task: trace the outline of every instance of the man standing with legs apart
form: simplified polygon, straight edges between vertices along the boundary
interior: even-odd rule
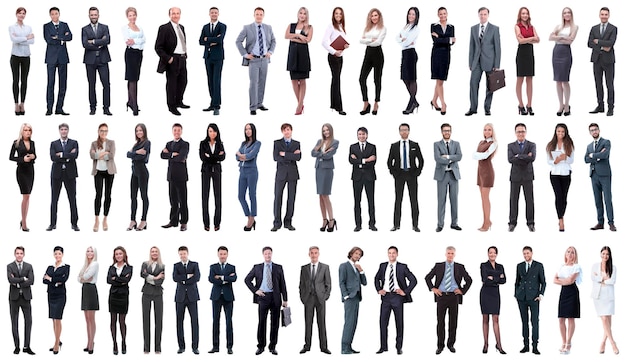
[[[58,202],[62,186],[65,185],[66,190],[70,207],[72,229],[75,231],[81,231],[77,225],[78,217],[76,195],[76,179],[78,176],[76,162],[79,153],[78,142],[68,138],[69,126],[65,123],[59,124],[59,128],[60,139],[52,142],[50,146],[50,156],[53,163],[51,173],[51,185],[52,193],[50,217],[50,224],[46,230],[49,231],[56,230]]]
[[[44,38],[47,44],[45,58],[45,62],[47,65],[47,91],[46,95],[47,103],[46,117],[52,115],[52,111],[54,104],[55,73],[58,68],[59,84],[55,114],[66,115],[70,114],[63,111],[63,107],[67,84],[67,65],[69,62],[69,56],[67,51],[66,42],[72,40],[72,34],[67,23],[59,21],[60,11],[58,7],[53,7],[48,11],[52,21],[43,25]]]
[[[271,231],[274,232],[281,228],[283,222],[281,219],[283,195],[285,186],[287,186],[288,192],[286,213],[284,219],[284,227],[291,231],[295,230],[292,224],[292,219],[294,212],[294,208],[297,184],[299,177],[297,163],[301,158],[300,142],[292,139],[292,126],[288,123],[281,124],[281,131],[283,134],[283,138],[274,141],[273,157],[277,164],[275,180],[274,201],[274,222]]]
[[[437,182],[438,220],[436,232],[442,231],[444,225],[446,202],[446,198],[449,190],[450,196],[451,228],[460,231],[461,227],[458,224],[458,182],[461,178],[458,163],[462,157],[461,148],[459,142],[451,140],[451,124],[445,123],[441,125],[442,140],[434,143],[434,156],[436,164],[435,169],[434,178]]]
[[[23,246],[17,246],[14,251],[15,261],[7,265],[7,277],[10,284],[9,301],[13,338],[15,346],[13,354],[19,354],[20,350],[19,329],[18,331],[19,319],[19,310],[21,309],[24,316],[24,345],[23,352],[32,355],[36,355],[30,348],[30,342],[32,323],[31,302],[32,296],[31,287],[34,281],[34,275],[32,265],[23,261],[25,250]]]
[[[593,71],[594,75],[597,99],[597,107],[588,113],[595,114],[604,112],[604,91],[602,83],[603,75],[605,79],[607,90],[607,101],[608,105],[607,116],[613,116],[614,108],[614,80],[615,62],[614,45],[616,41],[617,33],[617,27],[609,23],[610,12],[607,7],[602,7],[600,11],[599,16],[601,23],[592,27],[590,31],[588,42],[588,47],[592,49],[591,61],[593,64]]]
[[[232,283],[237,281],[237,276],[235,266],[227,263],[228,253],[228,247],[221,246],[217,249],[219,262],[211,265],[210,270],[209,280],[213,285],[211,295],[213,314],[213,347],[208,353],[214,353],[219,352],[220,318],[221,310],[224,309],[226,324],[227,348],[228,354],[232,354],[233,338],[232,316],[233,308],[234,296]]]
[[[510,197],[509,232],[513,232],[517,224],[520,189],[523,187],[524,196],[526,205],[526,220],[529,231],[535,232],[534,213],[534,201],[533,184],[534,176],[533,163],[536,157],[536,144],[526,140],[526,126],[522,123],[518,123],[515,127],[516,141],[508,144],[508,160],[511,165],[510,180],[511,184]]]
[[[103,113],[108,116],[112,115],[109,109],[110,105],[110,94],[109,71],[108,63],[111,59],[108,49],[108,44],[110,44],[110,36],[108,26],[103,24],[99,23],[99,10],[95,7],[90,7],[89,14],[90,24],[82,28],[82,44],[85,49],[83,63],[85,63],[89,88],[90,115],[95,115],[97,102],[96,93],[96,72],[98,73],[103,87]]]
[[[301,270],[299,287],[300,297],[305,309],[305,346],[300,350],[300,354],[310,351],[313,325],[313,317],[315,313],[317,317],[317,323],[321,352],[327,354],[331,354],[327,346],[326,321],[325,322],[326,308],[326,301],[329,298],[331,290],[331,280],[329,266],[323,263],[319,262],[319,249],[316,245],[309,248],[309,255],[311,262],[302,266]]]
[[[357,325],[359,310],[359,304],[362,298],[361,285],[367,285],[367,281],[362,267],[359,262],[360,258],[364,255],[363,250],[359,247],[353,247],[348,254],[348,261],[340,265],[339,270],[339,284],[341,292],[342,301],[344,304],[344,322],[341,345],[341,354],[355,354],[360,353],[352,348],[352,344]]]
[[[211,101],[208,108],[203,109],[203,111],[213,111],[215,116],[220,114],[221,98],[221,80],[224,57],[224,50],[223,43],[227,28],[226,24],[222,23],[218,21],[219,11],[218,7],[211,7],[209,11],[210,18],[210,22],[203,27],[199,41],[200,45],[204,46],[204,57],[207,75],[208,85]]]
[[[350,146],[349,157],[349,161],[353,166],[351,179],[353,183],[355,225],[354,232],[360,231],[362,226],[361,207],[361,201],[363,189],[365,189],[366,196],[368,201],[369,225],[369,229],[373,231],[377,231],[376,225],[374,195],[376,175],[374,166],[377,158],[375,145],[367,142],[368,134],[368,130],[364,127],[360,127],[357,132],[358,142]]]
[[[529,344],[529,310],[530,312],[530,322],[532,326],[532,353],[539,355],[540,353],[537,346],[539,337],[539,307],[545,291],[546,283],[543,264],[532,259],[533,251],[530,246],[524,246],[523,251],[524,262],[517,264],[515,286],[515,297],[517,300],[522,323],[522,333],[524,341],[524,346],[519,353],[526,353],[530,351]]]
[[[177,338],[179,347],[177,353],[181,355],[185,350],[184,328],[183,326],[185,311],[186,308],[190,315],[192,331],[192,352],[197,355],[200,353],[198,349],[199,337],[198,310],[197,303],[200,299],[197,283],[200,279],[200,272],[198,263],[188,260],[188,247],[182,246],[177,250],[181,261],[173,265],[173,279],[177,284],[175,295],[176,311]]]
[[[611,146],[611,141],[600,137],[600,130],[598,124],[592,122],[589,126],[589,131],[594,141],[587,146],[587,151],[585,155],[585,162],[590,164],[590,174],[597,213],[597,224],[590,230],[598,230],[604,228],[604,206],[606,206],[606,211],[609,227],[611,231],[617,231],[614,224],[612,198],[611,185],[612,175],[609,161]]]
[[[180,221],[180,231],[186,231],[188,219],[187,188],[188,175],[186,162],[189,151],[189,143],[181,139],[182,131],[182,125],[176,122],[172,128],[173,140],[167,143],[161,154],[161,159],[168,159],[168,164],[167,179],[169,184],[170,216],[168,224],[161,226],[164,228],[177,227]]]

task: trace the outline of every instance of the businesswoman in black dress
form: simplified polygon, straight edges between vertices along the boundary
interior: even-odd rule
[[[431,108],[433,107],[443,115],[447,113],[447,106],[445,102],[444,95],[443,82],[447,80],[451,56],[450,51],[452,45],[456,42],[454,26],[447,22],[448,13],[446,7],[440,7],[438,10],[439,23],[435,23],[431,24],[431,34],[433,41],[433,45],[431,55],[431,78],[436,80],[433,98],[431,101]],[[441,106],[438,105],[441,101]]]
[[[106,123],[101,123],[98,128],[98,137],[96,141],[92,142],[90,150],[90,156],[93,161],[92,172],[94,179],[96,194],[94,202],[95,216],[93,231],[97,232],[99,228],[99,215],[102,204],[103,186],[104,188],[104,217],[102,221],[102,227],[103,231],[108,231],[108,225],[107,219],[111,203],[111,192],[116,168],[114,160],[115,154],[115,141],[107,139],[108,131],[108,127]]]
[[[201,170],[202,176],[202,208],[204,228],[206,231],[210,231],[209,201],[210,187],[211,179],[213,182],[213,193],[215,202],[214,225],[215,232],[220,229],[222,204],[221,195],[221,173],[222,175],[221,163],[225,158],[225,150],[221,138],[218,126],[214,123],[210,123],[207,128],[207,135],[205,139],[200,142],[199,153],[202,164]]]
[[[400,32],[395,36],[402,49],[401,72],[401,77],[409,93],[410,98],[406,108],[402,113],[406,115],[410,114],[420,106],[416,99],[417,87],[417,83],[416,66],[418,58],[415,48],[419,30],[417,26],[419,22],[419,11],[417,7],[412,7],[407,11],[406,24]]]
[[[18,137],[13,143],[10,153],[9,159],[17,163],[16,176],[19,188],[22,195],[20,229],[25,232],[29,231],[26,221],[29,207],[30,194],[32,190],[34,181],[34,162],[36,158],[35,143],[31,140],[32,132],[32,126],[27,123],[22,123]]]
[[[535,115],[532,106],[533,82],[533,78],[535,74],[535,68],[533,44],[539,43],[540,40],[534,27],[531,23],[531,20],[528,8],[521,7],[518,12],[517,22],[515,26],[515,33],[518,44],[518,48],[516,58],[516,73],[517,77],[516,86],[516,93],[518,101],[518,115]],[[525,107],[522,96],[522,86],[525,79],[526,81],[526,87],[527,103]]]
[[[50,349],[54,354],[58,354],[61,343],[60,338],[62,330],[62,326],[61,322],[66,302],[66,291],[65,284],[69,277],[70,271],[70,266],[63,263],[63,247],[57,246],[53,248],[55,261],[54,265],[49,265],[43,277],[43,283],[47,285],[49,313],[49,318],[52,319],[55,338],[54,346]]]
[[[363,109],[359,114],[364,115],[370,112],[371,106],[368,100],[367,79],[373,68],[374,71],[375,97],[375,102],[373,107],[372,114],[377,116],[378,108],[378,103],[380,100],[383,64],[384,66],[384,55],[382,49],[382,43],[386,35],[386,30],[381,12],[378,9],[374,8],[369,11],[367,18],[366,25],[359,43],[367,45],[359,79],[363,102]]]
[[[480,304],[483,317],[482,322],[484,344],[482,352],[486,354],[488,350],[489,332],[489,317],[492,316],[492,320],[493,328],[496,340],[496,349],[502,354],[507,354],[502,348],[500,333],[499,323],[500,303],[500,297],[499,286],[506,283],[506,278],[504,268],[501,264],[496,263],[496,259],[498,252],[498,247],[492,246],[488,248],[488,261],[480,264],[480,268],[483,285],[480,291]]]
[[[582,270],[578,262],[577,251],[572,245],[566,249],[564,257],[564,263],[554,277],[554,283],[561,286],[561,291],[559,297],[558,311],[559,327],[562,340],[561,354],[570,354],[571,342],[575,329],[575,320],[580,318],[580,299],[578,286],[582,281]]]
[[[147,228],[146,219],[149,205],[148,192],[148,187],[149,173],[146,165],[149,160],[151,143],[148,138],[147,131],[145,124],[140,123],[135,126],[135,137],[136,141],[131,150],[127,152],[127,157],[132,160],[132,171],[130,187],[131,209],[131,220],[127,231],[135,229],[141,231]],[[142,209],[141,222],[137,224],[136,219],[137,205],[138,207],[137,196],[139,190],[142,201]]]
[[[346,113],[343,109],[341,93],[340,79],[343,63],[343,51],[349,47],[349,44],[346,42],[343,49],[336,50],[330,45],[341,36],[346,41],[345,23],[344,10],[340,7],[335,7],[333,10],[332,20],[331,25],[329,25],[322,40],[322,45],[328,52],[328,61],[332,76],[330,94],[331,101],[330,108],[336,111],[341,115],[346,115]]]
[[[12,46],[10,62],[13,78],[13,94],[15,105],[15,115],[25,115],[24,103],[27,87],[27,81],[30,65],[30,45],[34,43],[34,35],[31,27],[23,23],[27,10],[23,7],[18,7],[16,11],[17,22],[9,27],[9,34],[12,42]]]
[[[240,173],[238,185],[238,198],[243,209],[245,215],[248,219],[243,231],[251,231],[256,225],[255,218],[257,214],[257,208],[256,191],[258,179],[257,156],[261,146],[261,142],[256,139],[256,127],[251,123],[245,124],[244,132],[245,138],[236,154],[236,158],[239,164],[239,169]],[[249,206],[246,198],[246,190],[250,200]]]
[[[139,111],[138,106],[137,95],[138,81],[140,77],[140,73],[143,56],[143,50],[146,39],[143,31],[140,27],[136,25],[137,11],[133,6],[126,9],[126,15],[129,23],[122,28],[123,37],[126,45],[125,56],[125,79],[127,80],[128,98],[126,106],[131,108],[134,116],[137,116]]]
[[[161,259],[159,247],[153,246],[150,250],[149,260],[142,264],[141,271],[141,277],[145,279],[144,285],[142,288],[142,303],[143,325],[144,347],[144,354],[150,353],[150,317],[152,305],[154,305],[154,315],[155,325],[154,334],[155,338],[154,345],[155,354],[161,354],[161,344],[163,313],[163,290],[162,285],[165,276],[164,271],[164,265]]]
[[[126,334],[127,330],[125,320],[128,311],[129,299],[129,289],[128,284],[132,277],[133,267],[128,265],[128,261],[126,251],[121,245],[114,249],[113,259],[114,263],[109,268],[107,275],[107,283],[111,284],[108,303],[111,320],[110,326],[113,343],[113,354],[118,355],[117,333],[116,328],[119,320],[120,331],[122,339],[121,344],[121,350],[122,354],[126,354]]]
[[[323,220],[323,224],[319,231],[324,231],[333,232],[337,225],[333,213],[332,204],[329,197],[331,193],[334,171],[334,156],[337,150],[339,144],[338,140],[334,139],[334,133],[332,125],[327,123],[322,126],[322,138],[317,141],[316,145],[311,152],[311,156],[315,158],[316,179],[317,193],[319,196],[320,207]]]
[[[287,63],[287,69],[290,73],[290,76],[294,93],[298,102],[295,115],[302,114],[304,107],[303,103],[306,92],[306,79],[308,79],[311,66],[308,44],[312,39],[313,35],[313,28],[309,23],[309,13],[307,8],[301,7],[298,12],[297,19],[297,23],[293,23],[288,26],[285,33],[285,38],[289,40],[289,45]]]
[[[84,266],[81,269],[77,278],[78,282],[82,284],[81,309],[84,313],[87,329],[87,347],[83,350],[93,355],[94,343],[94,339],[96,330],[95,317],[95,313],[99,308],[99,300],[96,286],[99,267],[97,260],[97,251],[95,247],[89,246],[86,250]]]

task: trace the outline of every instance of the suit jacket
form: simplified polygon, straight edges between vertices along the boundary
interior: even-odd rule
[[[590,169],[589,173],[590,177],[594,170],[598,176],[606,177],[610,177],[612,175],[611,170],[609,159],[610,155],[611,145],[610,140],[605,139],[600,137],[598,141],[598,145],[594,148],[594,142],[592,142],[587,146],[587,150],[585,154],[585,163],[590,164]],[[589,157],[590,153],[593,157]],[[604,149],[604,152],[601,151]]]
[[[47,291],[48,295],[55,295],[66,294],[65,284],[69,277],[70,271],[70,265],[66,264],[61,264],[55,271],[54,265],[50,265],[47,269],[45,274],[51,277],[51,280],[43,279],[43,283],[47,285]]]
[[[446,26],[445,34],[440,23],[432,23],[431,26],[431,34],[434,32],[439,36],[436,37],[431,35],[433,40],[433,47],[438,48],[448,48],[455,43],[450,43],[450,38],[455,37],[455,30],[454,26],[448,23]]]
[[[62,177],[63,167],[64,165],[66,174],[70,177],[78,177],[76,162],[79,152],[78,141],[68,138],[66,141],[65,152],[62,143],[60,139],[51,142],[50,149],[50,157],[52,161],[51,177],[54,179],[59,179]],[[57,156],[57,153],[62,153],[61,156]],[[70,151],[75,150],[75,153]]]
[[[546,283],[543,264],[532,259],[531,266],[527,273],[526,268],[526,261],[522,262],[517,265],[515,285],[515,299],[522,301],[530,301],[545,293]]]
[[[197,302],[200,298],[197,286],[197,283],[200,279],[200,272],[198,263],[193,261],[188,261],[186,270],[182,262],[174,263],[173,270],[173,279],[177,284],[175,295],[175,302],[184,302],[186,296],[189,302]],[[192,278],[188,278],[188,274],[193,274]]]
[[[116,264],[114,264],[109,267],[107,274],[107,283],[111,285],[110,290],[110,294],[116,294],[129,295],[129,288],[128,284],[131,280],[133,271],[133,267],[127,264],[124,265],[121,272],[119,276],[117,274]]]
[[[588,41],[588,47],[592,49],[591,62],[615,63],[614,45],[616,41],[617,31],[617,27],[610,23],[607,23],[604,34],[600,36],[601,25],[597,24],[591,28]],[[609,51],[601,50],[601,47],[610,47]],[[594,39],[598,39],[598,43],[596,45],[593,41]]]
[[[158,276],[160,273],[165,271],[164,265],[157,264],[153,272],[148,262],[144,262],[142,263],[140,276],[145,279],[144,284],[142,288],[142,293],[149,295],[163,295],[163,289],[162,285],[165,278],[158,279],[154,279],[154,277]],[[152,280],[153,283],[149,283],[148,280]]]
[[[292,139],[288,147],[283,137],[282,138],[274,141],[273,155],[274,159],[277,163],[277,168],[275,180],[278,181],[282,181],[286,180],[290,181],[299,180],[299,175],[298,168],[296,162],[301,160],[301,153],[293,153],[297,150],[300,150],[300,143],[297,141]],[[285,156],[280,156],[280,151],[285,152]]]
[[[484,287],[499,287],[500,284],[506,284],[506,277],[503,265],[495,262],[495,268],[491,266],[491,261],[486,261],[488,262],[481,263],[480,267],[481,275],[481,279]],[[491,275],[492,279],[487,278]]]
[[[351,179],[355,181],[365,180],[370,181],[376,180],[376,174],[374,168],[376,161],[364,163],[361,161],[373,155],[376,156],[376,145],[366,142],[364,151],[362,152],[360,148],[360,144],[358,142],[351,145],[349,152],[349,161],[353,168],[352,172]],[[355,155],[356,159],[352,159],[351,155]]]
[[[210,298],[212,300],[218,300],[222,294],[225,301],[231,302],[235,300],[232,283],[236,282],[237,278],[236,270],[234,265],[226,263],[222,272],[221,263],[216,263],[210,266],[209,282],[213,285]],[[215,279],[215,275],[220,275],[224,278]]]
[[[20,140],[18,144],[14,142],[12,143],[12,147],[10,153],[9,160],[16,162],[18,166],[23,165],[34,165],[36,159],[35,142],[32,139],[30,142],[30,150],[27,150],[23,140]],[[33,154],[35,157],[35,159],[33,159],[28,163],[24,161],[24,157],[28,154]]]
[[[333,140],[330,147],[332,150],[325,153],[320,150],[316,151],[315,148],[311,151],[311,156],[315,158],[315,168],[334,169],[334,156],[337,150],[339,144],[339,140]],[[316,144],[316,147],[323,140],[319,139]]]
[[[408,172],[412,177],[416,177],[420,175],[423,167],[424,161],[420,148],[418,143],[407,139],[408,145],[408,162],[409,168]],[[405,172],[402,170],[401,157],[400,152],[404,152],[401,145],[402,141],[399,141],[391,145],[387,162],[387,165],[391,174],[395,177],[399,176],[399,172]],[[415,162],[419,160],[419,164]]]
[[[531,181],[534,180],[534,174],[533,163],[536,157],[536,144],[525,139],[523,149],[520,153],[520,147],[518,141],[512,142],[507,145],[508,160],[511,164],[510,181],[515,182]],[[533,155],[528,156],[529,152]]]
[[[159,58],[157,70],[158,73],[164,73],[168,65],[169,60],[172,58],[178,42],[176,33],[171,22],[164,24],[159,27],[155,43],[155,50]],[[186,38],[184,27],[179,24],[184,37]]]
[[[63,22],[59,22],[58,29],[56,29],[54,23],[50,22],[43,25],[44,38],[47,44],[45,56],[45,64],[69,64],[69,57],[66,45],[66,42],[72,40],[72,34],[67,23]]]
[[[91,23],[83,27],[81,32],[82,44],[85,49],[83,63],[88,64],[100,64],[110,62],[111,58],[109,53],[108,46],[110,43],[110,35],[108,26],[97,22],[97,33],[95,33]],[[93,43],[89,43],[88,40],[93,40]],[[98,62],[95,61],[98,56]]]
[[[283,301],[288,302],[286,285],[283,270],[281,265],[272,262],[272,273],[273,295],[275,305],[281,305],[281,296]],[[255,292],[260,289],[263,279],[264,263],[254,265],[250,272],[248,274],[245,279],[245,284],[253,294],[253,302],[258,304],[259,297]]]
[[[469,66],[471,70],[476,69],[479,65],[481,70],[487,72],[491,71],[495,68],[500,68],[501,53],[499,27],[489,22],[484,31],[484,35],[481,42],[479,38],[480,28],[480,24],[477,24],[471,27],[471,38],[469,46]]]
[[[209,172],[222,172],[221,162],[225,160],[226,153],[222,142],[218,143],[216,141],[215,147],[213,152],[211,149],[209,142],[205,140],[200,142],[199,151],[199,155],[202,162],[201,171],[202,173]],[[221,155],[220,152],[224,152]]]
[[[358,301],[362,300],[361,289],[361,285],[367,285],[366,274],[357,272],[350,261],[346,261],[345,263],[340,264],[339,271],[339,286],[340,286],[342,302],[345,302],[346,297],[351,298],[358,297]]]
[[[9,301],[17,300],[21,293],[26,300],[31,300],[32,296],[31,287],[34,281],[34,274],[32,265],[23,261],[22,264],[22,270],[20,274],[16,261],[7,264],[7,277],[10,284],[9,297]]]
[[[236,46],[242,57],[244,56],[243,65],[248,65],[248,59],[244,58],[248,54],[252,54],[255,45],[258,37],[258,23],[252,23],[248,25],[245,25],[236,40]],[[262,26],[265,36],[263,39],[264,43],[264,49],[266,53],[274,53],[276,42],[271,26],[262,22]]]
[[[412,301],[411,293],[417,284],[417,280],[415,276],[404,263],[396,262],[396,267],[394,271],[397,282],[397,287],[404,291],[405,295],[403,298],[403,303],[411,303]],[[380,264],[379,269],[375,276],[375,287],[378,292],[384,288],[386,278],[386,270],[389,266],[389,262],[384,262]]]
[[[107,139],[105,143],[105,151],[109,151],[109,155],[106,155],[103,160],[106,161],[107,169],[108,174],[112,175],[116,173],[116,168],[114,160],[115,154],[115,141]],[[96,175],[98,170],[96,169],[98,158],[96,154],[97,150],[97,141],[93,141],[91,145],[90,152],[90,156],[93,161],[92,171],[91,175]]]
[[[178,142],[173,140],[168,142],[165,147],[170,152],[161,152],[161,158],[168,160],[167,180],[175,182],[188,181],[188,176],[186,162],[189,151],[189,143],[180,138]],[[173,156],[173,152],[178,152],[178,156]]]
[[[203,57],[204,59],[217,60],[224,60],[224,50],[223,43],[227,28],[226,24],[222,23],[218,21],[215,27],[213,32],[210,31],[211,23],[204,25],[199,39],[199,44],[205,47]]]
[[[329,265],[319,262],[318,261],[315,277],[313,283],[314,291],[313,291],[316,296],[318,301],[321,303],[325,302],[329,298],[331,291],[331,279]],[[305,304],[311,292],[311,263],[301,266],[300,280],[299,284],[300,300]]]
[[[597,263],[592,266],[592,270],[591,277],[593,283],[592,288],[591,297],[594,299],[599,299],[601,298],[606,301],[612,301],[615,299],[614,290],[614,286],[616,279],[617,269],[615,265],[612,266],[612,270],[611,277],[604,281],[604,286],[602,283],[602,275],[600,263]],[[601,289],[606,291],[606,296],[601,296]]]
[[[443,181],[448,165],[456,180],[460,180],[460,173],[458,163],[462,158],[462,154],[460,145],[458,141],[448,140],[450,152],[448,152],[445,142],[442,140],[434,143],[434,157],[436,164],[434,174],[434,179],[438,181]],[[440,157],[442,156],[450,154],[448,159]]]
[[[458,296],[459,304],[462,304],[463,297],[469,289],[472,283],[472,279],[465,269],[464,265],[456,262],[454,262],[454,278],[457,285],[463,294]],[[426,275],[425,279],[428,289],[431,290],[440,286],[443,281],[446,266],[446,262],[441,262],[435,264],[431,271]],[[436,303],[439,298],[437,295],[433,295]],[[433,285],[433,277],[436,279]]]

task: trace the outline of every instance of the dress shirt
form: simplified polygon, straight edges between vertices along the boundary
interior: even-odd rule
[[[82,273],[82,279],[85,280],[83,283],[86,284],[94,284],[94,286],[97,282],[97,278],[99,269],[99,265],[97,261],[93,260]],[[78,277],[78,281],[80,282],[81,276],[80,274]],[[90,279],[91,277],[91,281],[86,281],[86,280]]]
[[[21,27],[17,22],[13,25],[9,26],[9,32],[11,40],[13,44],[12,46],[11,55],[22,57],[29,57],[31,54],[29,45],[34,43],[34,38],[30,39],[27,39],[27,35],[32,34],[32,28],[29,26],[24,24],[23,23]]]
[[[566,26],[566,27],[561,28],[558,33],[557,36],[562,37],[569,37],[571,34],[571,28],[570,26]],[[560,40],[556,40],[556,44],[563,44],[567,45],[571,44],[567,41],[563,41],[559,39]]]
[[[568,278],[572,275],[576,273],[578,273],[577,277],[575,281],[576,285],[579,285],[582,281],[582,270],[579,264],[568,265],[564,264],[560,267],[560,268],[557,274],[558,278],[560,279],[564,278]]]
[[[383,289],[386,292],[393,292],[390,288],[390,282],[389,284],[391,270],[390,266],[393,266],[394,274],[394,289],[398,289],[399,288],[397,276],[397,262],[393,262],[393,263],[389,262],[386,269],[385,274],[385,279]]]
[[[362,153],[363,152],[364,152],[366,146],[366,142],[361,143],[360,141],[359,143],[359,147]],[[361,160],[361,164],[365,164],[366,163],[366,159],[364,158],[362,159]]]
[[[407,172],[411,167],[410,162],[410,157],[409,155],[410,151],[410,147],[409,140],[407,139],[405,140],[401,139],[400,142],[400,151],[399,149],[400,155],[400,169],[404,170],[404,148],[406,144],[406,154],[407,158],[406,163],[406,168]]]
[[[551,167],[550,174],[553,175],[567,176],[571,174],[571,165],[574,161],[574,151],[572,151],[572,154],[568,156],[565,160],[558,163],[559,164],[554,164],[554,160],[552,157],[551,153],[548,153],[547,158],[547,162]],[[557,144],[555,151],[565,152],[563,148],[559,149]]]
[[[397,42],[398,42],[403,50],[413,48],[417,48],[415,43],[419,34],[419,29],[417,25],[413,27],[413,24],[407,24],[400,32],[396,37]]]
[[[483,152],[474,152],[473,157],[473,159],[478,160],[485,160],[495,152],[497,148],[497,142],[492,140],[494,139],[490,137],[485,140],[485,141],[489,142],[493,141],[493,142],[490,146],[487,151]]]
[[[265,28],[261,22],[261,24],[257,23],[254,23],[255,27],[255,42],[253,47],[252,54],[256,56],[262,56],[269,52],[267,48],[266,49],[267,39],[265,31]],[[263,46],[264,50],[263,54],[260,54],[260,45],[258,41],[258,37],[259,25],[261,26],[261,30],[263,42]]]
[[[266,278],[266,268],[269,268],[269,273],[271,277],[272,273],[272,264],[271,262],[269,263],[263,263],[263,275],[261,285],[259,289],[264,293],[273,292],[273,289],[270,289],[268,285],[270,281],[269,282]]]
[[[173,23],[175,22],[170,21],[176,35],[177,41],[176,47],[174,50],[174,54],[185,54],[185,52],[183,48],[183,41],[186,41],[182,39],[181,39],[179,35],[179,24]],[[183,34],[182,28],[180,28],[180,34]]]
[[[97,149],[95,153],[96,161],[96,170],[101,171],[107,171],[107,165],[108,155],[107,155],[102,159],[99,158],[102,153],[106,152],[106,142],[103,142],[102,147],[102,148]]]
[[[454,262],[448,263],[449,262],[444,262],[444,276],[441,283],[438,288],[441,292],[452,292],[457,289],[459,288],[456,282],[455,276],[454,273]],[[445,290],[445,275],[447,271],[448,268],[452,269],[451,270],[451,283],[450,290]]]
[[[116,269],[116,273],[118,277],[120,277],[124,267],[126,266],[126,263],[122,264],[122,266],[119,266],[116,262],[114,265]]]
[[[373,27],[368,31],[363,33],[362,39],[360,39],[360,43],[366,45],[370,47],[377,47],[381,46],[384,39],[386,35],[386,28],[384,27],[381,29],[377,27]],[[374,37],[376,40],[374,41]]]
[[[134,39],[134,44],[128,47],[139,50],[144,50],[144,45],[146,41],[144,33],[142,28],[138,27],[140,31],[135,31],[131,29],[128,25],[122,26],[122,32],[124,40],[125,41],[129,39]]]
[[[483,31],[483,36],[484,38],[484,34],[488,31],[487,30],[489,24],[488,21],[483,24],[479,23],[478,26],[478,34],[477,34],[479,41],[480,39],[481,26],[484,26]]]
[[[341,27],[338,31],[331,23],[328,27],[325,33],[322,41],[322,45],[331,55],[335,55],[337,50],[331,47],[332,42],[336,40],[340,35],[346,40],[346,34]]]

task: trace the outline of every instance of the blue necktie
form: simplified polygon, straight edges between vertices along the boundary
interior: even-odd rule
[[[403,170],[406,171],[407,171],[408,167],[407,162],[407,150],[406,141],[403,141]]]
[[[524,143],[519,143],[520,150],[520,154],[522,152],[524,147]]]
[[[258,34],[259,52],[259,56],[263,56],[264,54],[263,33],[262,35],[262,26],[260,23],[258,26]]]

